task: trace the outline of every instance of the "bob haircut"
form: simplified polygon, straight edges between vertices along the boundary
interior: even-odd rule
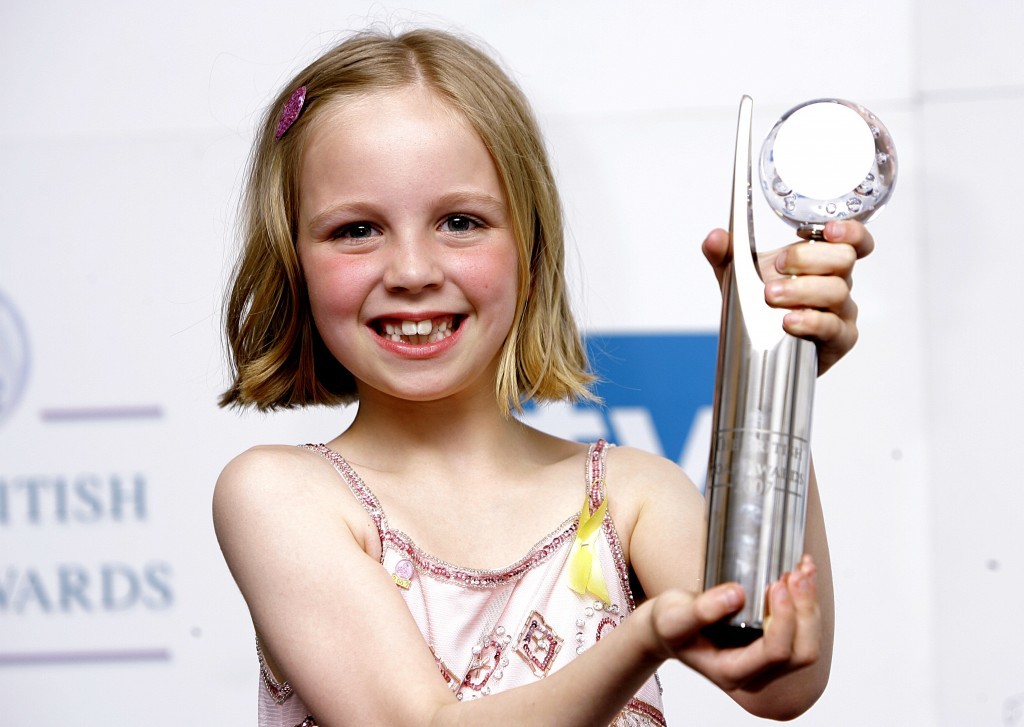
[[[517,313],[501,352],[495,387],[497,401],[507,415],[532,399],[542,401],[595,399],[587,387],[593,380],[565,292],[562,208],[537,123],[522,92],[487,54],[462,38],[434,30],[420,29],[397,35],[368,31],[352,36],[324,54],[294,78],[268,109],[253,147],[242,204],[243,247],[234,270],[225,310],[225,328],[234,382],[219,400],[221,406],[254,406],[260,410],[349,403],[357,399],[356,380],[329,352],[313,322],[295,244],[299,196],[298,181],[304,146],[319,111],[344,109],[344,99],[421,83],[468,120],[489,150],[504,188],[518,253]],[[278,120],[294,89],[306,85],[305,108],[281,139],[274,138]]]

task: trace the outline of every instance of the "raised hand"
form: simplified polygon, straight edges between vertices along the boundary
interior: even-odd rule
[[[765,300],[771,307],[791,309],[784,319],[783,327],[789,334],[814,340],[818,347],[819,375],[825,372],[854,346],[858,338],[857,307],[851,296],[853,269],[857,260],[871,253],[874,248],[873,238],[862,223],[854,221],[832,221],[825,226],[825,242],[799,242],[759,255],[762,276],[765,281]],[[702,247],[720,282],[728,261],[728,232],[717,228],[707,236]]]

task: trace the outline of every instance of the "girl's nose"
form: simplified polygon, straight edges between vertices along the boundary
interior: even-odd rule
[[[426,289],[439,288],[445,278],[440,258],[442,251],[440,244],[427,236],[410,236],[393,241],[383,279],[386,289],[397,292],[418,293]]]

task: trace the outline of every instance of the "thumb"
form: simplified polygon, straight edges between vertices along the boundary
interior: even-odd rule
[[[741,608],[745,599],[743,589],[735,584],[724,584],[698,594],[690,594],[679,591],[668,591],[658,596],[653,608],[652,621],[656,635],[673,654],[684,644],[697,636],[702,629],[720,621]]]
[[[708,234],[702,245],[702,250],[706,258],[713,268],[717,279],[721,283],[730,255],[729,233],[722,229],[715,229]]]

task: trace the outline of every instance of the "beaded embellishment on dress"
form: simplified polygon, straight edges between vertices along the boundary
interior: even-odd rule
[[[282,683],[277,680],[271,672],[266,662],[258,636],[256,642],[256,647],[260,670],[261,678],[266,689],[277,705],[283,704],[287,699],[293,695],[293,688],[286,682]]]
[[[545,677],[562,646],[563,641],[545,621],[539,612],[533,611],[527,618],[517,642],[517,652],[527,663],[538,677]]]

